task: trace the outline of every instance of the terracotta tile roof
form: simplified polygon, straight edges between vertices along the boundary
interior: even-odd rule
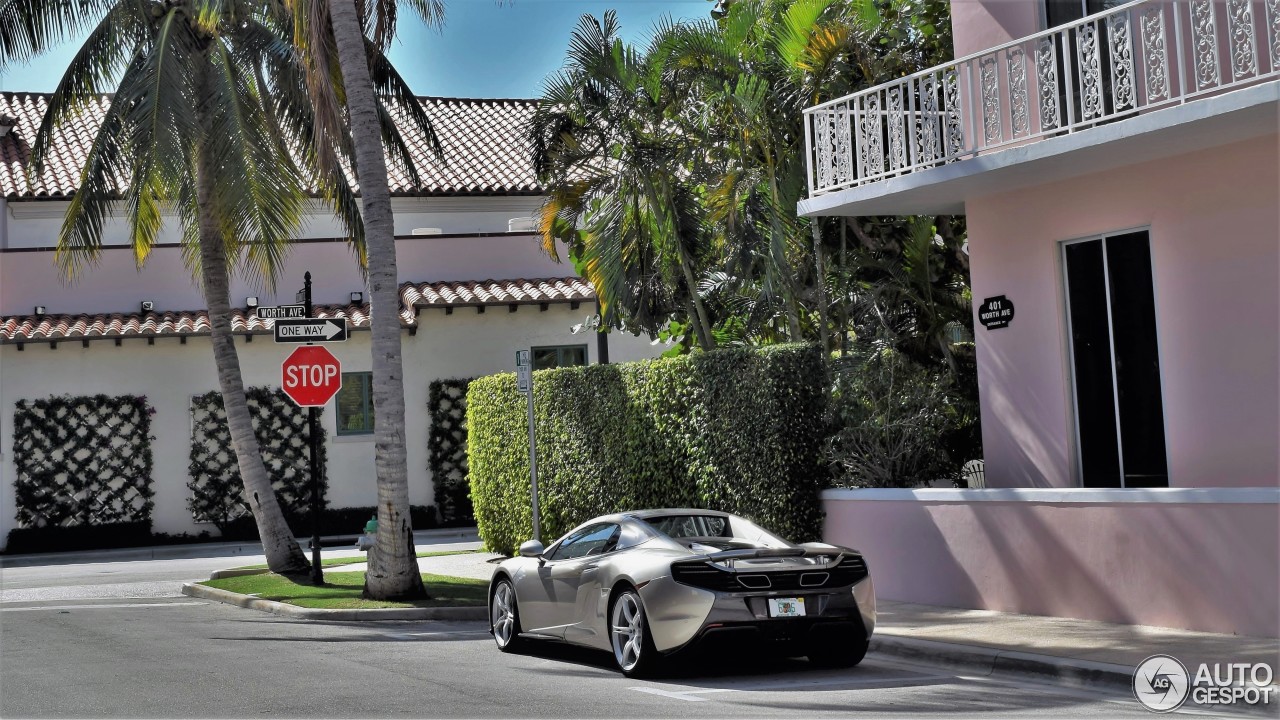
[[[445,153],[443,163],[432,158],[421,135],[406,132],[406,141],[414,149],[423,187],[412,187],[403,171],[393,163],[388,163],[391,193],[404,196],[478,194],[535,194],[541,191],[533,171],[530,146],[524,132],[524,124],[536,108],[533,100],[423,98],[419,100],[433,123]],[[60,133],[44,173],[38,178],[29,177],[25,164],[48,103],[48,94],[0,92],[0,112],[16,119],[15,128],[0,140],[0,194],[7,198],[23,199],[66,198],[79,187],[79,176],[98,127],[110,103],[109,95],[90,103],[77,121],[68,124]]]
[[[128,313],[0,317],[0,344],[51,342],[115,338],[174,337],[209,335],[210,328],[207,310]],[[595,300],[595,295],[589,284],[578,278],[551,278],[527,280],[454,281],[430,283],[403,283],[399,291],[402,302],[401,325],[407,328],[417,328],[416,310],[423,308],[434,308],[580,302]],[[369,305],[317,305],[315,316],[322,318],[346,318],[351,328],[369,328]],[[233,309],[232,328],[236,334],[268,334],[272,332],[273,321],[260,319],[240,308]]]

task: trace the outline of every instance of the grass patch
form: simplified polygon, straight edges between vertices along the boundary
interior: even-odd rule
[[[422,578],[432,599],[412,602],[389,602],[365,600],[361,597],[364,581],[364,572],[325,572],[325,585],[314,586],[309,579],[294,579],[271,573],[206,581],[199,584],[306,608],[333,609],[420,608],[456,606],[486,606],[488,581],[423,573]]]
[[[362,553],[358,555],[326,558],[322,558],[321,563],[322,567],[328,567],[346,565],[367,562],[367,556]],[[480,553],[483,550],[455,550],[451,551],[422,551],[415,554],[419,558]],[[245,570],[268,569],[268,564],[256,564],[232,568],[236,570]],[[307,555],[310,560],[309,551]]]

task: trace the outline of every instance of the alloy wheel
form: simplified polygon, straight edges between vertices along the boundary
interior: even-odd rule
[[[491,617],[491,625],[495,641],[500,649],[504,649],[510,646],[518,631],[515,607],[515,597],[513,589],[509,582],[504,581],[499,583],[492,598],[490,611]]]
[[[637,594],[631,591],[626,591],[617,598],[613,607],[611,627],[611,639],[616,662],[623,672],[632,672],[641,661],[645,643],[644,631],[645,627],[642,605]]]

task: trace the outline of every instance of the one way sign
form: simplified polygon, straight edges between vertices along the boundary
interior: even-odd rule
[[[274,321],[274,341],[278,343],[344,342],[347,338],[347,329],[346,320],[341,318],[337,319],[304,318],[306,319],[279,319]]]

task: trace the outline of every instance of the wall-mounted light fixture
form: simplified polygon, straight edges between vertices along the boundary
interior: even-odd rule
[[[34,313],[37,317],[41,317],[45,315],[47,311],[47,307],[42,305],[38,305],[34,307]]]
[[[154,310],[154,301],[143,300],[140,304],[140,308],[142,313],[148,313]]]
[[[259,305],[259,300],[257,296],[248,296],[245,300],[245,306],[249,309],[256,309]]]
[[[350,302],[353,304],[362,304],[364,301],[364,296],[363,292],[359,291],[355,291],[350,293]]]

